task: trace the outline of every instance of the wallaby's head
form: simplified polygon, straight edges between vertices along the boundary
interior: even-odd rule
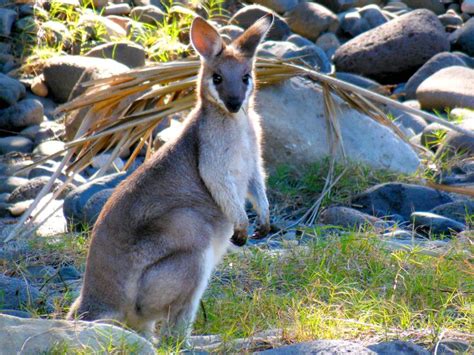
[[[196,51],[201,55],[202,63],[200,77],[200,96],[212,101],[231,113],[237,113],[243,105],[246,105],[254,87],[253,63],[258,46],[273,23],[273,14],[267,14],[261,18],[230,44],[226,45],[217,30],[202,18],[196,17],[192,24],[190,34],[191,42]]]

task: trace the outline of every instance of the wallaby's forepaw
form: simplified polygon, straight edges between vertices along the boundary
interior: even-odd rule
[[[271,229],[271,228],[270,224],[262,224],[261,226],[260,224],[252,236],[252,239],[261,239],[267,236],[269,233]]]
[[[231,242],[235,245],[240,247],[245,245],[247,241],[248,237],[246,228],[242,230],[235,230],[233,235],[231,239]]]

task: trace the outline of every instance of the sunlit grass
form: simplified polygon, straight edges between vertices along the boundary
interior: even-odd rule
[[[425,256],[417,251],[403,251],[391,252],[385,249],[375,236],[363,236],[353,233],[343,236],[320,238],[310,233],[315,239],[305,247],[295,247],[283,253],[273,253],[255,248],[227,257],[205,296],[207,322],[201,314],[198,318],[195,329],[195,334],[224,334],[227,339],[246,337],[267,329],[282,328],[290,341],[299,341],[319,339],[416,339],[432,346],[442,334],[454,333],[469,338],[474,330],[473,297],[474,289],[473,268],[465,248],[473,248],[465,245],[454,247],[445,255],[438,257]]]

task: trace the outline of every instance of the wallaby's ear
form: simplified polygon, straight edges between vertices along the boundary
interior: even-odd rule
[[[267,33],[271,27],[273,23],[274,18],[273,14],[269,13],[262,17],[251,26],[239,37],[234,41],[234,46],[240,50],[245,56],[252,57],[255,55],[258,46]]]
[[[223,41],[220,35],[216,29],[201,17],[196,17],[193,21],[191,26],[190,35],[191,42],[194,48],[200,55],[206,59],[210,59],[214,57],[219,54],[222,50],[224,45]]]

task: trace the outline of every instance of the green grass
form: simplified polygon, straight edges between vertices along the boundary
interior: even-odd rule
[[[248,249],[242,254],[228,256],[210,286],[204,299],[207,316],[206,322],[201,312],[195,326],[195,334],[223,334],[225,339],[246,337],[261,331],[277,328],[283,329],[288,342],[320,339],[415,339],[429,346],[435,344],[443,333],[445,337],[451,333],[468,337],[474,330],[473,297],[474,285],[472,261],[466,254],[465,245],[456,247],[442,257],[430,257],[416,251],[403,251],[391,252],[386,250],[375,235],[362,236],[355,233],[325,238],[318,237],[315,229],[308,234],[314,239],[306,248],[295,247],[282,254],[273,254],[256,248]]]
[[[296,210],[308,208],[318,197],[323,188],[329,167],[329,162],[327,159],[316,163],[303,169],[295,169],[288,166],[280,166],[269,176],[268,181],[269,194],[275,202],[280,208]],[[345,168],[345,173],[332,189],[322,202],[322,208],[334,204],[347,204],[357,194],[376,184],[395,181],[400,182],[413,182],[417,181],[416,176],[406,176],[387,171],[374,169],[359,163],[349,163],[345,164],[337,164],[335,170],[335,176],[341,174]]]

